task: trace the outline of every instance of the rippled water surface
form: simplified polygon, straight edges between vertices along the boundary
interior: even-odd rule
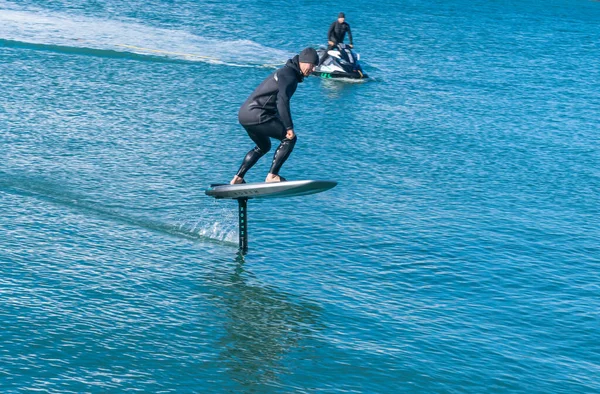
[[[99,393],[103,392],[274,392],[455,393],[476,392],[585,393],[600,392],[600,148],[600,66],[600,2],[586,1],[519,2],[413,1],[371,3],[196,1],[0,1],[0,366],[0,392]],[[324,44],[327,28],[340,10],[346,12],[365,69],[374,79],[363,84],[310,79],[300,84],[291,102],[299,141],[281,173],[289,179],[334,179],[340,184],[326,193],[298,198],[249,201],[250,252],[244,257],[237,255],[237,210],[233,201],[216,201],[203,194],[209,183],[228,181],[252,144],[237,122],[237,109],[258,83],[302,47]],[[249,181],[262,181],[270,163],[266,157],[248,175]]]

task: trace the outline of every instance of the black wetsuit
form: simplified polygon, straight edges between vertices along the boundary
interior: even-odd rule
[[[293,126],[289,102],[297,87],[298,83],[303,81],[304,76],[301,71],[297,54],[294,58],[288,60],[284,67],[274,72],[261,83],[248,98],[240,108],[238,116],[239,122],[246,130],[250,138],[256,143],[256,147],[249,151],[238,171],[237,175],[242,178],[249,169],[265,154],[270,150],[271,146],[270,138],[279,139],[281,143],[274,155],[270,173],[277,175],[281,167],[291,153],[295,145],[297,138],[288,139],[286,135],[288,130],[293,130]]]
[[[350,45],[353,45],[353,41],[350,27],[348,23],[344,22],[340,24],[336,19],[331,25],[328,31],[328,41],[332,41],[334,43],[332,47],[335,47],[338,43],[343,43],[346,33],[348,33],[349,41]]]

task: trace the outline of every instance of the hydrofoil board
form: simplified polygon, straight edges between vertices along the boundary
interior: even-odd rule
[[[239,184],[232,185],[226,184],[212,184],[210,189],[205,191],[206,194],[217,199],[236,199],[277,198],[299,196],[323,192],[336,186],[337,182],[333,181],[311,180],[299,180],[295,181],[288,181],[268,183],[263,182]]]

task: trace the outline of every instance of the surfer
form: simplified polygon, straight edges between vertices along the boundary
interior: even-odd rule
[[[244,128],[256,146],[247,153],[237,173],[230,182],[230,184],[245,183],[244,178],[247,171],[263,156],[271,149],[270,137],[282,141],[274,154],[271,168],[264,182],[280,182],[286,180],[279,175],[279,170],[291,153],[296,143],[297,139],[290,111],[290,100],[296,89],[299,82],[312,73],[319,60],[316,50],[308,47],[292,58],[288,60],[284,67],[271,74],[257,87],[240,108],[238,116],[239,122]]]

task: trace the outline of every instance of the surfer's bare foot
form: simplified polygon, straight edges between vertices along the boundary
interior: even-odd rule
[[[280,182],[285,181],[285,178],[281,177],[281,176],[269,173],[266,178],[265,181],[267,183]]]
[[[230,182],[231,185],[244,183],[244,179],[236,175],[235,175],[231,181]]]

